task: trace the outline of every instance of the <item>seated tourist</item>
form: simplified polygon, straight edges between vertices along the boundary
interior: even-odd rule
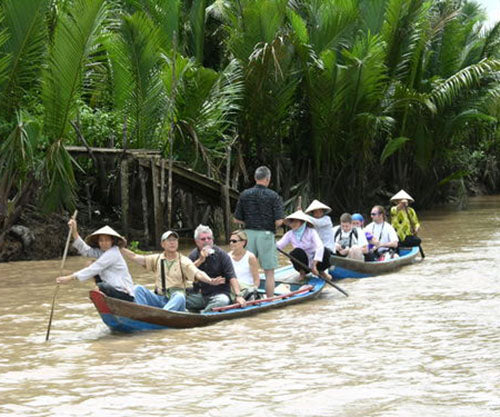
[[[418,218],[414,209],[408,206],[410,201],[410,203],[414,202],[413,198],[403,190],[401,190],[391,198],[391,202],[397,204],[390,209],[391,219],[391,223],[394,228],[395,229],[399,239],[399,247],[410,247],[419,246],[421,243],[421,239],[417,236],[420,226]]]
[[[352,226],[361,229],[364,233],[366,239],[368,243],[367,250],[362,253],[366,254],[371,251],[372,251],[374,246],[372,242],[373,237],[371,233],[369,232],[364,232],[364,218],[360,213],[354,213],[352,216],[352,223],[351,221]]]
[[[364,254],[368,252],[368,243],[362,230],[352,225],[353,219],[349,213],[345,213],[340,216],[340,225],[335,227],[333,230],[335,246],[334,247],[334,254],[341,256],[359,260],[364,260]]]
[[[246,249],[248,238],[246,232],[242,230],[232,232],[230,239],[230,250],[229,254],[242,294],[243,298],[247,299],[248,296],[255,293],[258,289],[260,284],[259,269],[259,263],[256,256],[251,252]]]
[[[375,205],[372,209],[370,214],[373,221],[365,227],[364,231],[371,234],[373,247],[365,256],[365,260],[373,261],[374,260],[381,260],[385,259],[386,252],[390,252],[390,257],[394,254],[398,246],[398,242],[399,242],[397,234],[393,227],[385,221],[385,211],[383,207],[379,205]]]
[[[125,239],[121,236],[109,226],[105,226],[90,235],[83,241],[80,236],[77,229],[77,223],[75,219],[72,219],[68,222],[74,241],[73,245],[82,256],[96,258],[96,261],[85,268],[66,276],[61,276],[56,278],[57,284],[65,284],[73,280],[83,281],[96,276],[100,277],[98,284],[97,284],[100,291],[109,296],[127,301],[134,301],[134,294],[132,278],[129,272],[128,267],[118,247],[125,245]]]
[[[193,293],[187,295],[186,305],[189,310],[199,310],[203,313],[211,311],[215,307],[225,306],[231,304],[231,291],[235,294],[237,303],[245,307],[246,303],[241,293],[239,284],[230,258],[228,254],[214,244],[213,233],[209,227],[204,225],[200,225],[195,229],[194,236],[196,247],[188,256],[193,261],[196,266],[210,277],[214,279],[222,279],[221,284],[212,286],[204,282],[200,282],[200,293]]]
[[[314,228],[309,216],[299,210],[285,218],[285,223],[291,228],[277,243],[277,247],[282,250],[289,244],[294,248],[290,253],[291,257],[299,261],[297,262],[292,261],[293,266],[300,273],[300,280],[303,280],[307,272],[301,264],[307,266],[313,274],[330,280],[331,278],[327,271],[330,265],[330,259],[331,251],[323,245],[318,233]]]
[[[315,200],[306,208],[305,213],[311,216],[311,221],[318,233],[325,247],[333,251],[334,242],[333,241],[333,225],[330,216],[326,215],[331,211],[331,208],[317,200]]]
[[[223,279],[212,279],[205,273],[199,270],[188,257],[182,255],[178,252],[179,238],[178,234],[174,231],[166,231],[161,238],[161,245],[164,250],[162,254],[146,255],[140,255],[124,248],[120,250],[126,257],[142,266],[155,275],[155,291],[153,292],[142,286],[138,285],[135,289],[135,299],[138,304],[154,306],[165,310],[178,311],[185,311],[186,307],[186,289],[191,287],[194,280],[204,282],[208,285],[218,285],[223,282]]]

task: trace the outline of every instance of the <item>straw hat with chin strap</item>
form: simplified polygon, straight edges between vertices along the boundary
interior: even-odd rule
[[[117,238],[118,242],[117,245],[121,247],[125,246],[125,238],[117,233],[117,232],[107,225],[90,234],[92,235],[87,236],[85,240],[87,244],[91,246],[98,247],[98,241],[99,235],[106,235]]]
[[[410,202],[414,202],[414,199],[407,193],[403,190],[401,190],[393,196],[391,197],[390,201],[393,202],[399,201],[402,200],[407,200]]]
[[[313,202],[306,208],[305,213],[310,213],[316,210],[321,209],[319,210],[324,210],[324,214],[326,214],[330,212],[331,210],[331,208],[318,200],[313,200]]]
[[[307,223],[312,226],[313,226],[313,224],[309,216],[302,211],[303,210],[299,210],[295,212],[286,217],[285,220],[287,224],[292,220],[298,220],[303,221]]]

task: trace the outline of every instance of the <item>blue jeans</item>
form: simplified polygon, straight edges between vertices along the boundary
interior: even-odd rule
[[[171,294],[170,298],[162,295],[158,295],[143,286],[139,285],[135,287],[135,300],[137,304],[147,305],[160,308],[171,311],[186,311],[186,297],[184,293],[180,291],[176,291]]]
[[[231,301],[229,296],[224,293],[217,294],[209,296],[204,296],[198,293],[199,294],[189,294],[187,300],[187,308],[190,310],[201,310],[201,313],[210,312],[213,308],[223,306],[229,305]]]

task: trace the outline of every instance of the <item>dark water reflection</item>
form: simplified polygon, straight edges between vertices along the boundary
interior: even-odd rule
[[[23,262],[0,264],[0,416],[7,416],[249,416],[455,416],[500,416],[500,278],[500,196],[473,199],[469,211],[458,212],[445,210],[422,213],[426,259],[399,272],[381,277],[341,283],[352,294],[348,299],[329,287],[317,301],[241,320],[226,322],[199,329],[161,331],[130,335],[110,334],[88,299],[90,283],[60,287],[50,342],[44,343],[49,311],[60,261]],[[147,274],[131,266],[136,283],[151,283]],[[80,268],[85,262],[81,257],[67,260],[68,271]]]

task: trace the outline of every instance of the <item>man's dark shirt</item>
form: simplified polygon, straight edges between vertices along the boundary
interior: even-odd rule
[[[230,295],[231,290],[230,283],[230,279],[236,277],[232,263],[229,255],[217,246],[212,246],[215,251],[212,255],[208,256],[202,264],[197,268],[204,272],[211,278],[215,278],[219,276],[226,278],[226,283],[215,286],[199,281],[202,295],[209,296],[223,293]],[[200,252],[198,248],[195,248],[188,256],[194,263],[199,257]]]
[[[259,230],[263,230],[275,232],[275,221],[284,218],[284,211],[282,202],[280,196],[274,191],[257,183],[255,186],[244,191],[240,195],[234,216],[237,220],[244,221],[246,229]]]

